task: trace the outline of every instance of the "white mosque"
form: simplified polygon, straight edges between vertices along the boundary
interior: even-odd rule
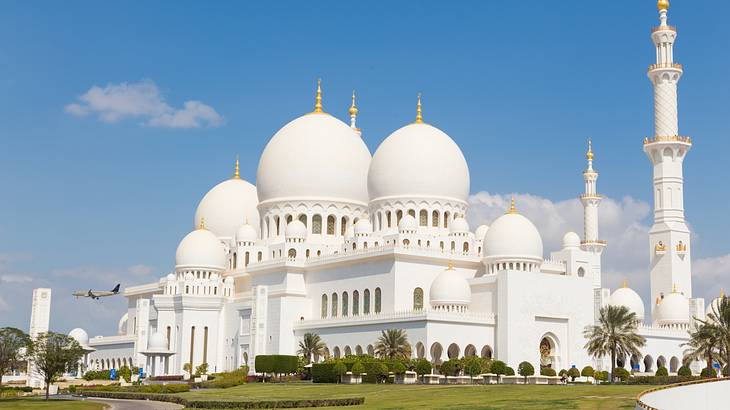
[[[682,166],[693,142],[677,132],[677,84],[684,70],[672,58],[677,29],[667,24],[668,1],[659,0],[660,25],[651,31],[657,59],[647,71],[654,88],[655,136],[644,140],[642,148],[653,165],[654,223],[649,235],[651,312],[645,312],[643,298],[626,285],[613,291],[602,286],[601,255],[607,243],[599,239],[598,218],[600,200],[590,144],[583,179],[584,230],[582,237],[571,231],[563,236],[562,249],[545,254],[540,233],[513,201],[503,216],[473,230],[465,219],[470,189],[469,168],[460,148],[448,134],[423,119],[420,96],[415,121],[391,133],[371,156],[356,125],[357,110],[353,94],[349,125],[324,111],[319,84],[314,111],[293,120],[274,134],[260,157],[255,186],[240,178],[237,161],[234,176],[212,188],[199,203],[194,219],[194,230],[184,237],[177,248],[175,269],[159,281],[126,288],[128,309],[119,322],[118,335],[90,337],[80,328],[70,332],[87,350],[81,370],[142,366],[149,375],[183,374],[183,365],[207,363],[211,372],[229,371],[245,364],[253,367],[254,357],[261,354],[294,354],[304,333],[318,333],[327,345],[326,357],[373,353],[373,346],[382,329],[405,328],[416,358],[425,358],[437,364],[450,358],[477,355],[503,360],[513,367],[523,360],[557,369],[590,365],[606,370],[609,363],[593,360],[584,349],[583,329],[596,321],[599,308],[606,305],[624,305],[641,317],[640,333],[648,340],[641,356],[619,358],[622,366],[652,373],[661,365],[676,373],[695,317],[705,317],[705,300],[692,297],[690,233],[684,219]]]

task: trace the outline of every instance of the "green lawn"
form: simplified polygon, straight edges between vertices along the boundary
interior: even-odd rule
[[[88,401],[62,400],[54,400],[52,399],[47,401],[37,398],[14,398],[12,399],[0,399],[0,409],[33,409],[44,410],[48,409],[57,410],[101,410],[106,407],[104,404],[96,402]]]
[[[365,397],[365,405],[352,407],[359,409],[392,409],[415,408],[442,409],[620,409],[634,409],[635,395],[651,386],[593,386],[587,385],[529,386],[517,385],[463,386],[386,385],[340,385],[297,383],[291,384],[267,384],[256,383],[224,389],[212,389],[188,392],[179,394],[189,399],[206,400],[230,400],[234,401],[257,400],[300,399],[354,397]]]

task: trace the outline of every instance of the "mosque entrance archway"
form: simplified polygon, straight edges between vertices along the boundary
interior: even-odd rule
[[[425,357],[425,349],[424,345],[420,342],[419,341],[416,345],[415,354],[416,352],[416,357],[419,359],[421,359]]]
[[[555,336],[551,334],[545,334],[540,340],[539,344],[540,364],[541,367],[546,367],[554,369],[559,369],[560,367],[559,347]]]
[[[443,349],[440,343],[437,342],[433,344],[432,345],[430,349],[431,361],[434,366],[439,366],[441,363],[441,357],[443,353]]]

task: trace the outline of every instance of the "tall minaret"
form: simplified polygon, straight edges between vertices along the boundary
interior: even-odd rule
[[[584,234],[582,244],[582,249],[593,254],[591,265],[592,272],[594,279],[594,284],[597,288],[601,286],[601,254],[607,243],[599,239],[598,232],[598,208],[601,201],[601,197],[597,192],[597,185],[598,173],[593,167],[593,161],[594,157],[591,140],[588,140],[588,149],[586,153],[587,167],[583,173],[583,177],[585,185],[585,191],[580,197],[582,203],[584,208]]]
[[[684,218],[683,195],[683,161],[692,145],[690,137],[679,136],[677,109],[677,84],[683,72],[681,65],[674,63],[673,54],[673,46],[677,35],[675,27],[667,25],[668,0],[658,0],[660,25],[652,30],[652,39],[656,49],[656,64],[652,64],[648,70],[648,76],[654,87],[655,136],[645,139],[643,149],[653,164],[654,223],[650,231],[651,300],[655,301],[675,290],[691,298],[690,234]],[[657,305],[653,304],[652,313]]]

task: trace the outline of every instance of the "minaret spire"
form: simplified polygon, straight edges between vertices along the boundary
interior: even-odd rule
[[[356,118],[358,113],[358,109],[356,105],[356,97],[355,90],[353,90],[352,95],[352,103],[350,109],[349,107],[349,112],[351,120],[351,124],[350,125],[352,129],[358,131],[358,129],[356,125]]]
[[[584,193],[579,197],[584,208],[584,234],[581,248],[586,251],[592,253],[591,268],[594,280],[594,287],[601,287],[601,254],[606,245],[605,241],[599,239],[598,210],[602,198],[597,192],[597,186],[598,172],[593,168],[594,154],[592,147],[592,140],[588,138],[588,147],[585,155],[587,162],[587,167],[583,173],[584,185]]]
[[[238,154],[237,156],[236,154],[235,166],[233,179],[240,179],[239,157]]]
[[[418,94],[417,107],[417,112],[416,116],[415,123],[419,124],[423,123],[422,109],[421,98],[421,93]]]
[[[322,98],[321,83],[321,79],[318,79],[317,84],[317,88],[315,100],[315,107],[313,113],[323,113]]]

